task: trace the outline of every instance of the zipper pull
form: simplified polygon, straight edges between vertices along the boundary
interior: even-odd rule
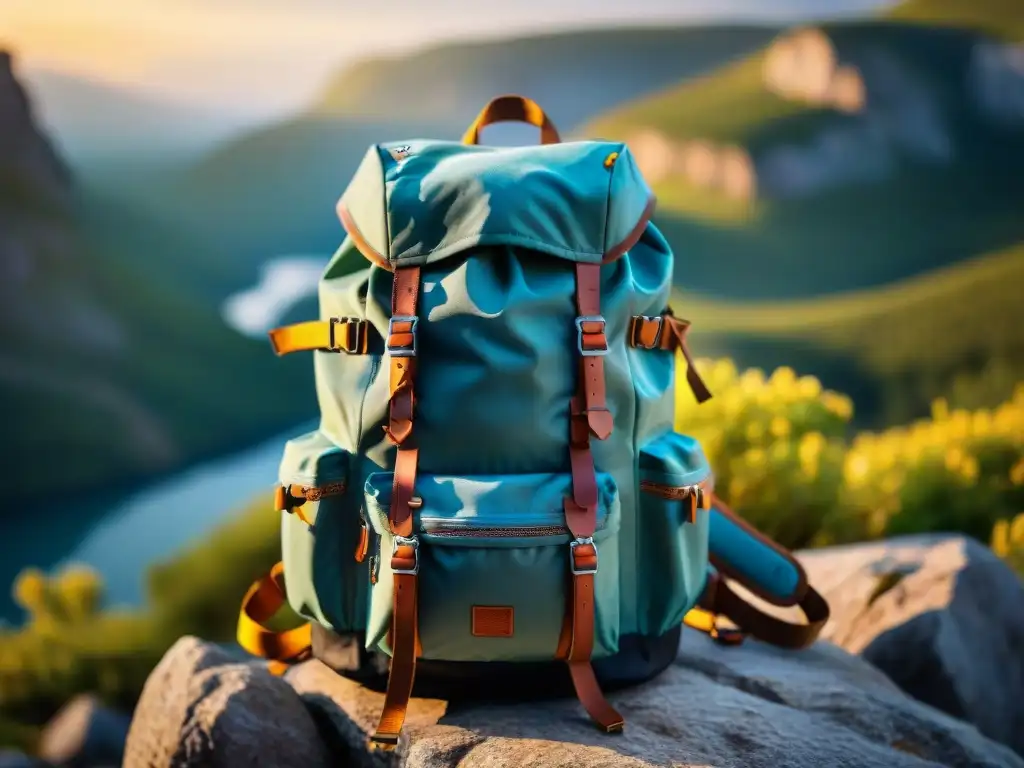
[[[355,560],[358,564],[364,562],[369,548],[369,526],[361,507],[360,511],[361,527],[358,541],[355,552]]]

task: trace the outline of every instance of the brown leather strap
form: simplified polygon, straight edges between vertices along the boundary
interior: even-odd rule
[[[572,476],[573,496],[564,500],[566,524],[575,539],[571,543],[571,597],[568,605],[569,627],[565,656],[578,698],[592,719],[606,732],[622,730],[624,720],[609,704],[600,689],[591,665],[595,629],[594,578],[598,565],[597,549],[591,538],[596,529],[598,494],[596,471],[590,445],[591,435],[603,440],[612,432],[612,416],[606,406],[603,358],[608,348],[604,319],[600,314],[600,265],[576,264],[576,297],[579,316],[576,321],[578,351],[580,355],[578,390],[570,404],[570,461]],[[560,640],[559,653],[566,644]]]
[[[401,544],[396,547],[391,563],[392,571],[410,571],[394,575],[392,639],[392,656],[385,700],[379,721],[370,743],[372,749],[390,751],[395,749],[403,726],[415,678],[416,656],[416,638],[418,618],[418,576],[418,554],[416,545]]]
[[[532,100],[522,96],[512,94],[497,97],[485,106],[463,137],[463,143],[471,145],[479,144],[481,131],[485,127],[494,123],[507,121],[524,122],[540,128],[542,144],[558,144],[561,140],[558,131],[540,106]]]
[[[717,615],[724,616],[737,625],[741,631],[767,643],[789,649],[801,649],[813,644],[828,620],[830,613],[828,604],[816,590],[809,586],[797,604],[807,620],[807,624],[792,624],[768,615],[747,602],[729,587],[726,582],[716,571],[709,575],[707,586],[699,602],[703,609]]]
[[[597,552],[594,543],[574,543],[572,550],[572,628],[567,659],[570,674],[579,700],[593,721],[604,731],[609,733],[620,731],[624,728],[624,719],[607,701],[598,683],[590,661],[593,649],[595,615],[594,596],[595,573],[598,566]]]
[[[303,486],[295,484],[287,486],[276,486],[275,491],[275,509],[296,515],[303,523],[312,528],[313,524],[303,512],[302,507],[306,502],[317,501],[326,496],[338,495],[344,493],[346,489],[346,482],[336,482],[318,486]]]
[[[383,750],[394,750],[406,715],[415,676],[417,649],[417,599],[419,559],[419,542],[413,534],[412,502],[418,465],[418,451],[412,433],[415,400],[414,391],[415,361],[417,352],[416,333],[420,269],[415,267],[398,267],[395,272],[392,300],[392,314],[387,345],[391,358],[391,385],[390,419],[385,431],[397,448],[389,519],[390,529],[395,537],[391,564],[393,579],[392,655],[386,697],[380,720],[371,740],[371,748]]]
[[[657,349],[670,351],[681,350],[687,365],[686,379],[699,404],[709,400],[712,395],[698,372],[693,358],[686,341],[686,336],[691,326],[690,322],[675,317],[670,309],[659,316],[632,316],[629,337],[629,345],[635,348],[652,350]]]
[[[420,266],[397,267],[394,274],[392,301],[392,313],[386,345],[390,360],[390,418],[385,430],[392,444],[401,446],[411,432],[414,404],[413,380],[415,375],[417,351],[416,334],[417,314],[420,280]]]

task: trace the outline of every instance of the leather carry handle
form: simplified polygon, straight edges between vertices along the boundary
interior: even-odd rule
[[[500,122],[523,122],[540,128],[541,144],[556,144],[561,142],[560,136],[554,125],[540,106],[532,100],[522,96],[510,94],[496,97],[484,107],[463,136],[462,143],[469,145],[476,145],[480,143],[480,133],[484,127]]]

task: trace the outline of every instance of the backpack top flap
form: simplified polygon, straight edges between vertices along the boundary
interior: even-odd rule
[[[432,263],[475,246],[517,245],[575,262],[607,263],[621,256],[640,238],[654,210],[654,198],[624,143],[581,142],[525,147],[498,148],[443,141],[419,140],[371,146],[338,205],[338,213],[351,240],[367,259],[386,269]]]

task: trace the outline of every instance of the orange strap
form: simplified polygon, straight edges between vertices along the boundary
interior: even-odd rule
[[[268,332],[269,339],[275,354],[279,356],[294,352],[316,350],[330,352],[344,352],[348,354],[367,354],[368,323],[363,319],[342,317],[321,321],[309,321],[277,328]]]
[[[285,602],[285,592],[283,563],[279,562],[271,569],[270,573],[253,584],[244,596],[237,626],[237,639],[242,648],[254,655],[284,664],[273,664],[272,669],[278,673],[288,664],[296,662],[309,656],[311,645],[311,629],[308,623],[294,629],[278,632],[267,629],[265,623],[278,612]]]
[[[495,123],[508,121],[523,122],[536,126],[541,130],[541,144],[558,144],[561,140],[558,131],[540,106],[530,99],[517,95],[498,96],[485,106],[463,136],[462,143],[470,145],[480,144],[480,131],[485,127]]]
[[[566,659],[578,699],[591,718],[606,732],[621,731],[624,725],[623,718],[607,701],[600,688],[591,664],[595,625],[595,576],[598,566],[598,554],[592,538],[596,528],[598,493],[595,464],[590,446],[591,434],[598,439],[606,439],[612,432],[612,415],[606,406],[603,356],[608,350],[604,319],[600,314],[600,265],[576,263],[577,337],[580,366],[578,389],[570,404],[570,458],[572,475],[573,497],[564,499],[565,523],[575,539],[571,543],[571,598],[569,602],[569,645]]]
[[[390,440],[397,446],[389,521],[395,539],[391,562],[393,577],[392,657],[385,700],[379,722],[370,740],[371,749],[389,751],[395,749],[405,719],[414,681],[417,655],[419,542],[414,535],[411,503],[414,493],[418,461],[418,450],[411,439],[415,401],[414,382],[416,353],[416,318],[420,279],[420,267],[397,267],[394,276],[391,320],[387,345],[391,360],[391,394],[389,423],[385,430]]]
[[[680,350],[687,364],[686,379],[699,404],[709,400],[712,396],[696,368],[695,363],[686,341],[686,336],[691,326],[690,322],[676,317],[668,309],[662,316],[632,316],[629,335],[629,345],[635,348],[651,350],[656,349],[671,351]]]

